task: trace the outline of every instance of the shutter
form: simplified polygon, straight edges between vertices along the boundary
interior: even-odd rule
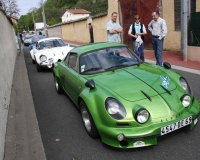
[[[180,31],[181,29],[181,0],[174,0],[174,14],[175,12],[174,16],[176,17],[174,17],[175,21],[175,31]]]

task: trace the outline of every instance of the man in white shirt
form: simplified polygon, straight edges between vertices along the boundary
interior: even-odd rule
[[[135,21],[130,27],[128,33],[132,38],[132,42],[133,52],[137,54],[140,58],[143,62],[144,60],[144,35],[148,33],[146,33],[146,29],[144,25],[145,24],[140,23],[140,17],[139,15],[135,15]],[[141,53],[138,52],[138,49],[139,45],[142,49],[141,48]]]
[[[118,22],[116,22],[117,18],[117,12],[113,12],[111,16],[111,20],[109,22],[108,21],[106,26],[107,34],[107,41],[110,42],[119,42],[120,44],[121,40],[119,32],[120,33],[121,33],[123,29],[122,28]]]
[[[152,35],[152,42],[155,55],[156,59],[156,65],[162,66],[162,54],[164,38],[166,36],[167,32],[167,27],[166,23],[164,19],[160,18],[159,13],[158,11],[154,11],[153,13],[152,11],[152,16],[153,20],[149,23],[148,28]]]

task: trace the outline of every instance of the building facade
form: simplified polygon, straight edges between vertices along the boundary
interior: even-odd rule
[[[62,22],[67,22],[80,19],[83,18],[89,17],[90,16],[90,12],[87,11],[83,9],[69,9],[67,10],[66,10],[64,14],[62,16]]]

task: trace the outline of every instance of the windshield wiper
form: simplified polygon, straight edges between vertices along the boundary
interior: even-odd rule
[[[111,66],[111,67],[104,69],[107,70],[110,71],[108,70],[113,70],[124,67],[131,66],[128,64],[122,64],[115,66]]]
[[[101,69],[103,68],[101,67],[92,67],[94,68],[90,68],[88,69],[83,71],[83,72],[94,71]]]

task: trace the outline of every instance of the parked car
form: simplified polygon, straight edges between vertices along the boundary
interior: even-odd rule
[[[64,91],[71,99],[81,112],[83,124],[90,137],[95,138],[100,137],[103,143],[114,147],[123,148],[132,148],[148,146],[157,144],[157,137],[162,136],[188,125],[192,130],[200,118],[200,105],[198,101],[194,96],[191,88],[186,79],[180,74],[171,70],[171,65],[165,61],[162,67],[141,61],[126,45],[118,43],[94,43],[77,47],[71,50],[63,60],[59,60],[54,66],[53,72],[56,91],[59,95]]]
[[[57,37],[52,37],[54,38],[45,38],[40,40],[36,43],[36,47],[33,48],[30,52],[32,59],[33,64],[36,63],[37,70],[39,73],[42,69],[43,68],[53,68],[54,63],[57,62],[58,59],[63,59],[67,54],[73,47],[70,47],[70,45],[65,43],[62,39]]]
[[[32,37],[31,42],[29,46],[29,49],[32,50],[36,45],[36,44],[40,39],[47,38],[46,36],[40,35],[36,35]]]
[[[24,44],[25,46],[29,46],[31,44],[31,40],[33,36],[34,35],[29,35],[25,36],[24,40]]]

